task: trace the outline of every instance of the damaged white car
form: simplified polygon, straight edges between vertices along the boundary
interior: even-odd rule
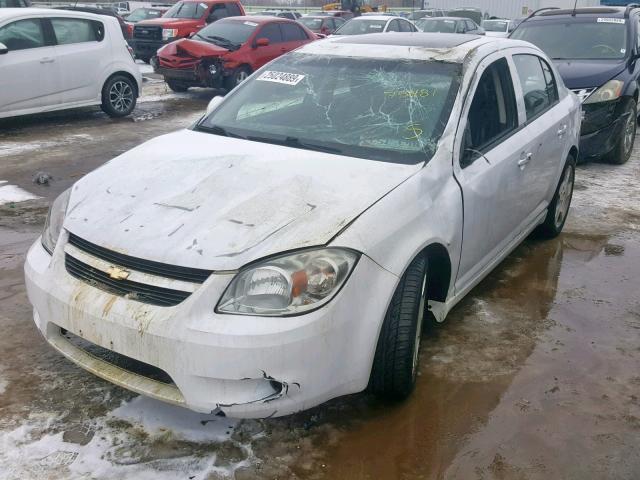
[[[24,270],[35,323],[50,344],[83,368],[125,388],[201,412],[216,412],[235,417],[274,417],[310,408],[332,398],[366,389],[393,397],[406,397],[415,385],[422,323],[443,321],[448,311],[535,228],[548,237],[561,233],[571,201],[580,124],[580,105],[543,53],[526,42],[458,35],[397,33],[335,38],[310,44],[265,66],[221,101],[214,99],[207,115],[189,129],[156,138],[116,158],[80,180],[53,203],[42,237],[30,248]]]

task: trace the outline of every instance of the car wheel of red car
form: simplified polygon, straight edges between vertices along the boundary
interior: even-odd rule
[[[185,92],[188,90],[189,86],[185,84],[177,82],[167,81],[167,83],[170,89],[175,92]]]
[[[247,79],[248,76],[252,73],[250,68],[246,66],[241,66],[236,69],[232,74],[225,79],[225,86],[227,90],[231,90]]]

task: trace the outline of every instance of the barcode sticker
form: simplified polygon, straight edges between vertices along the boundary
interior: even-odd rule
[[[259,81],[265,81],[284,84],[293,86],[298,84],[305,76],[305,75],[291,73],[272,71],[265,71],[256,79]]]

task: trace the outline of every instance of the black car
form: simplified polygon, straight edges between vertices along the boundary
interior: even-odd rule
[[[566,86],[579,96],[583,103],[583,119],[580,146],[580,159],[584,160],[600,157],[617,164],[626,163],[631,153],[636,135],[640,69],[640,34],[639,30],[640,10],[633,7],[594,7],[571,10],[550,9],[533,14],[519,25],[509,37],[528,41],[538,46],[553,59]]]

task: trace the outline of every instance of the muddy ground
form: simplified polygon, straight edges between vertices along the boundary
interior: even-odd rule
[[[75,180],[116,155],[152,137],[186,126],[198,118],[213,92],[202,90],[173,96],[162,83],[147,82],[144,99],[132,119],[111,120],[95,109],[0,121],[0,179],[42,198],[0,206],[0,397],[0,478],[5,479],[333,479],[640,479],[640,187],[640,149],[624,167],[592,163],[578,168],[574,201],[564,235],[551,242],[527,240],[453,311],[444,326],[425,335],[418,384],[413,397],[401,404],[385,403],[363,394],[339,399],[291,418],[245,421],[199,415],[141,397],[104,382],[76,367],[46,345],[33,324],[23,282],[22,265],[27,247],[39,235],[48,203]],[[31,179],[39,171],[54,177],[48,186],[35,185]]]

